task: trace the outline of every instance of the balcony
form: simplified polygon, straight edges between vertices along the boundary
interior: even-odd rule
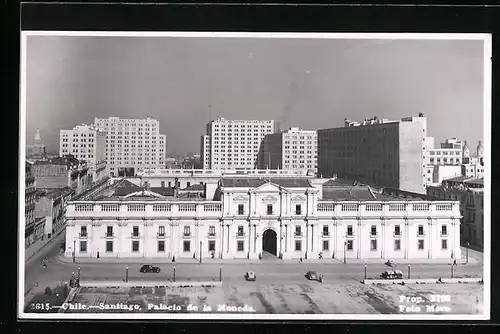
[[[329,237],[330,235],[330,233],[328,232],[323,231],[322,236],[323,237]]]
[[[78,237],[81,239],[86,239],[88,238],[88,234],[86,233],[79,233]]]
[[[295,232],[294,235],[294,237],[302,237],[303,235],[303,233],[301,232]]]
[[[448,232],[449,231],[441,231],[440,234],[441,237],[447,237],[449,235]]]
[[[134,239],[138,239],[140,238],[140,234],[138,233],[131,233],[131,238]]]
[[[245,215],[245,212],[243,211],[238,211],[237,215],[241,215],[239,216],[244,215]]]
[[[182,234],[183,238],[191,238],[191,233],[189,232],[185,232]]]
[[[346,238],[354,238],[354,234],[352,233],[347,233]]]
[[[113,239],[114,237],[114,233],[106,233],[104,237],[106,239]]]
[[[401,232],[397,232],[395,231],[394,230],[393,235],[395,238],[400,238],[401,236]]]
[[[241,239],[245,238],[245,234],[243,233],[237,233],[236,236],[237,239]]]
[[[302,215],[302,211],[295,211],[294,214],[297,215]]]
[[[208,233],[208,238],[210,239],[214,239],[216,237],[216,233]]]
[[[165,239],[166,236],[165,233],[159,233],[158,231],[157,236],[157,238],[160,239]]]
[[[375,238],[379,235],[378,234],[377,232],[373,233],[374,232],[370,233],[370,238]]]
[[[424,237],[425,235],[426,234],[422,231],[418,231],[417,233],[417,237]]]

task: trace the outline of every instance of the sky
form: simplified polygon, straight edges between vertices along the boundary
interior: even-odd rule
[[[31,144],[38,127],[43,141],[53,151],[59,152],[59,129],[70,129],[79,124],[92,124],[95,117],[143,118],[149,116],[159,120],[161,133],[167,135],[167,153],[200,152],[200,136],[205,133],[210,104],[212,118],[221,117],[228,119],[273,119],[281,124],[281,128],[298,127],[305,129],[342,127],[344,118],[361,121],[373,117],[398,119],[423,113],[427,116],[429,136],[435,137],[436,145],[447,138],[457,137],[467,141],[472,150],[483,137],[483,67],[483,42],[478,40],[404,40],[208,38],[152,37],[28,36],[27,41],[26,92],[27,144]]]

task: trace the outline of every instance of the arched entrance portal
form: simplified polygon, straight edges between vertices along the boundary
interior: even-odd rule
[[[262,242],[263,248],[263,250],[264,254],[266,252],[275,256],[277,255],[277,237],[276,232],[271,229],[267,229],[263,234],[262,238],[263,238]]]

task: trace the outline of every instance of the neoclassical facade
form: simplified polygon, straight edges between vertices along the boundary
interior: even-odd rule
[[[404,200],[376,193],[369,187],[337,185],[332,180],[295,178],[264,179],[252,178],[222,178],[219,183],[213,200],[179,196],[167,196],[130,184],[119,182],[109,186],[90,200],[69,202],[67,207],[66,256],[93,257],[191,258],[215,257],[224,259],[243,258],[257,259],[263,256],[276,256],[283,259],[318,258],[320,252],[324,258],[348,259],[352,258],[409,259],[460,258],[460,210],[458,201],[426,201],[418,199]]]

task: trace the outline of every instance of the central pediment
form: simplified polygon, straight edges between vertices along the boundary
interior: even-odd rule
[[[268,182],[264,184],[251,190],[252,193],[275,193],[284,192],[288,193],[289,191],[282,187],[281,187],[278,185],[271,182]]]
[[[133,197],[136,198],[164,198],[164,196],[160,194],[150,191],[137,191],[139,192],[132,193],[125,196],[124,197],[125,199]]]

